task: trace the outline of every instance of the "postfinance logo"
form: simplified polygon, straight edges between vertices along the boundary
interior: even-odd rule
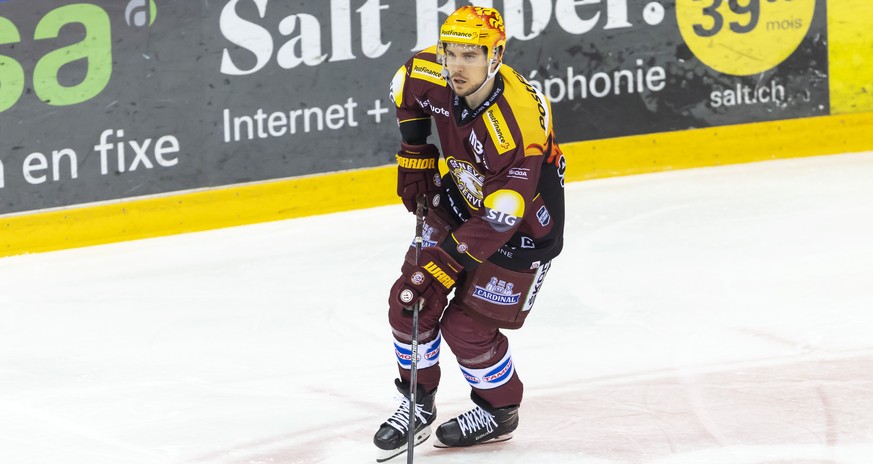
[[[442,86],[446,86],[446,83],[442,76],[442,68],[440,65],[424,60],[417,58],[413,60],[412,66],[411,77],[414,78],[423,80]]]
[[[486,125],[494,143],[498,150],[498,154],[503,154],[516,148],[516,144],[511,134],[508,126],[502,112],[497,105],[493,105],[485,114]]]
[[[84,29],[84,36],[80,41],[52,50],[38,58],[32,70],[26,70],[15,57],[0,54],[0,113],[14,107],[23,96],[28,74],[32,74],[32,86],[35,96],[49,106],[67,106],[85,102],[99,95],[107,86],[111,78],[113,66],[111,20],[106,11],[98,5],[83,3],[64,5],[49,11],[42,17],[23,17],[15,20],[5,17],[7,13],[14,13],[13,2],[0,3],[0,46],[12,45],[1,50],[16,50],[15,45],[27,41],[53,41],[49,43],[68,43],[67,35],[78,36]],[[153,0],[132,0],[127,4],[125,21],[132,27],[146,27],[153,24],[157,11]],[[62,85],[59,79],[61,68],[68,64],[82,59],[87,65],[84,76],[75,85]],[[22,37],[21,30],[34,30],[33,37]],[[79,28],[66,28],[71,24],[79,24]]]
[[[454,26],[447,26],[442,28],[440,35],[440,40],[443,41],[468,44],[478,44],[479,38],[479,31],[473,28]]]

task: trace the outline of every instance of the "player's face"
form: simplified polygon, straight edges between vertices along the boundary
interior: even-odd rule
[[[461,97],[467,97],[479,89],[486,80],[488,73],[488,65],[487,56],[483,47],[448,43],[445,47],[445,64],[449,74],[449,78],[456,94]]]

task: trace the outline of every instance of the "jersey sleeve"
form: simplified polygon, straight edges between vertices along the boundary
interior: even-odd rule
[[[441,66],[435,62],[435,46],[417,53],[398,69],[393,78],[390,87],[389,96],[395,106],[398,125],[402,127],[416,124],[416,121],[426,121],[429,129],[430,114],[419,102],[426,100],[422,98],[433,86],[446,87],[447,83],[443,78],[441,72]]]

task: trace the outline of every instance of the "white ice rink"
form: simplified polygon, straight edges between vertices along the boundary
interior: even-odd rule
[[[518,431],[510,442],[464,450],[440,450],[428,443],[416,448],[416,463],[531,464],[537,463],[756,464],[873,464],[873,152],[709,168],[568,184],[565,252],[556,260],[525,328],[509,333],[518,370],[527,387]],[[395,409],[395,361],[387,319],[386,298],[414,229],[414,218],[398,206],[51,253],[0,259],[0,464],[293,464],[374,462],[373,432]],[[468,388],[447,348],[443,352],[443,381],[438,396],[439,423],[469,408]]]

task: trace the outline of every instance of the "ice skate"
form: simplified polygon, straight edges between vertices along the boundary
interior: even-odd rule
[[[373,440],[378,450],[376,461],[383,462],[406,452],[408,445],[409,413],[409,383],[396,380],[395,384],[403,397],[402,401],[395,413],[384,422],[374,436]],[[416,396],[415,428],[414,447],[425,441],[431,436],[431,426],[436,417],[436,410],[434,402],[436,390],[427,395],[419,385]]]
[[[501,408],[493,408],[473,392],[471,396],[477,407],[448,421],[439,426],[436,432],[437,442],[433,445],[440,448],[465,447],[482,444],[506,441],[512,438],[512,432],[518,427],[518,406],[512,406]]]

